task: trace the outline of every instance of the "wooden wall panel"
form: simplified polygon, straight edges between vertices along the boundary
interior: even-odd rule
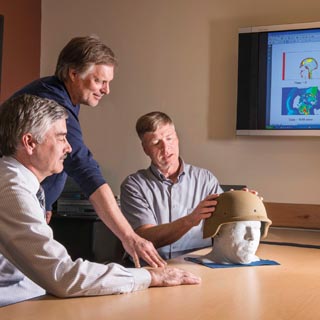
[[[272,226],[285,227],[303,228],[312,229],[320,229],[320,205],[306,204],[298,204],[280,203],[264,202],[267,212],[268,216],[272,221]]]
[[[41,24],[41,0],[12,0],[8,1],[0,1],[0,13],[4,18],[2,58],[1,83],[0,102],[2,102],[23,86],[40,76]]]

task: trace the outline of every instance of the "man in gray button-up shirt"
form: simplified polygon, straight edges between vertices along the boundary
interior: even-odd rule
[[[202,225],[203,219],[210,217],[214,210],[218,194],[223,192],[216,177],[208,170],[196,167],[185,163],[179,155],[179,140],[173,123],[169,116],[161,112],[151,112],[139,118],[136,125],[137,132],[141,140],[144,151],[151,160],[151,166],[147,169],[141,170],[127,177],[121,185],[121,194],[120,198],[122,211],[132,226],[136,233],[152,242],[163,258],[169,259],[187,252],[193,250],[211,245],[211,239],[202,239]]]

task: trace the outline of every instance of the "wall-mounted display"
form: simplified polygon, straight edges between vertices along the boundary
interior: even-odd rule
[[[320,22],[298,24],[243,28],[239,32],[237,122],[237,135],[275,135],[320,136]]]

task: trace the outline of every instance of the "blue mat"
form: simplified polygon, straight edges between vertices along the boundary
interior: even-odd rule
[[[223,264],[213,263],[203,262],[201,259],[192,257],[185,257],[185,260],[188,261],[203,265],[210,268],[228,268],[243,267],[256,266],[275,265],[279,265],[281,264],[277,262],[272,260],[266,260],[260,259],[259,261],[255,261],[249,264]]]

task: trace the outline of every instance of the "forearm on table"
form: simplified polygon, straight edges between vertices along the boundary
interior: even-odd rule
[[[116,201],[113,193],[111,189],[108,184],[102,184],[89,198],[96,212],[100,218],[111,230],[122,242],[126,238],[128,238],[134,234],[134,232],[132,228],[122,213]]]
[[[194,226],[188,216],[178,219],[173,222],[159,225],[145,225],[140,227],[135,230],[137,234],[146,239],[152,242],[155,247],[158,248],[174,243],[178,240],[184,235]]]

